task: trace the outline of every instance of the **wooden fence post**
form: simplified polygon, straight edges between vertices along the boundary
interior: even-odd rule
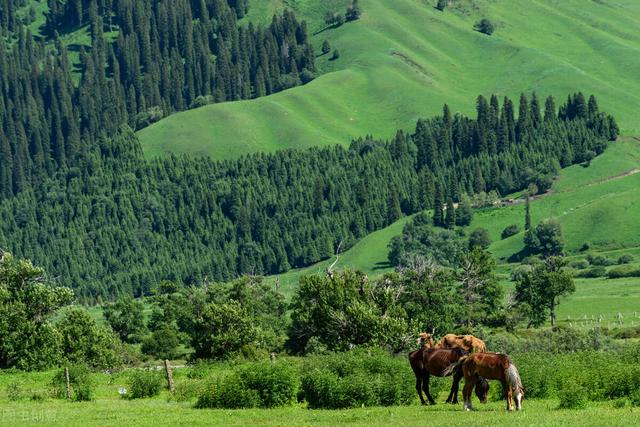
[[[174,384],[172,375],[172,371],[171,366],[169,360],[165,360],[164,363],[168,385],[169,391],[174,394],[175,387],[174,389]]]
[[[69,368],[67,367],[64,368],[64,373],[66,385],[66,399],[69,400],[71,399],[70,380],[69,372]]]

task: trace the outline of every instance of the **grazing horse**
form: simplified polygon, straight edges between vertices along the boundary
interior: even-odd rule
[[[458,403],[457,396],[459,388],[459,383],[463,375],[461,369],[453,369],[445,374],[445,370],[450,366],[458,361],[468,353],[461,349],[441,349],[431,348],[428,340],[420,349],[409,353],[409,361],[416,377],[416,389],[422,404],[426,404],[422,394],[423,389],[431,405],[436,404],[429,391],[429,381],[431,375],[442,377],[454,374],[451,390],[446,402],[454,404]],[[483,378],[479,377],[474,380],[476,394],[482,403],[486,402],[489,389],[489,383]]]
[[[461,366],[465,381],[465,385],[463,389],[464,407],[467,410],[472,410],[471,393],[473,381],[481,376],[485,378],[499,380],[502,385],[504,394],[507,399],[507,411],[513,410],[513,401],[515,396],[515,409],[519,411],[522,407],[522,400],[524,396],[524,389],[517,368],[507,355],[496,353],[475,353],[468,356],[461,358],[451,370],[454,371]]]
[[[477,338],[472,335],[464,335],[446,334],[440,341],[437,346],[441,348],[461,348],[470,353],[482,352],[486,352],[487,350],[486,344],[481,339]]]

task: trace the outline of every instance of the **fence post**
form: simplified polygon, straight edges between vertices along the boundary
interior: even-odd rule
[[[69,368],[67,367],[64,368],[64,372],[66,387],[66,399],[69,400],[71,399],[70,380],[69,372]]]
[[[169,391],[174,394],[174,385],[171,366],[169,360],[165,360],[164,363],[165,370],[168,384]]]

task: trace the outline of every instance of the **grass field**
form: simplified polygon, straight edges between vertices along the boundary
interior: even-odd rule
[[[120,399],[101,399],[95,402],[83,403],[69,403],[62,401],[10,403],[0,407],[0,424],[10,426],[35,425],[60,426],[157,426],[161,425],[220,426],[333,426],[337,425],[362,426],[389,426],[393,425],[410,426],[438,425],[457,426],[477,426],[481,425],[502,426],[524,425],[529,426],[630,426],[639,425],[640,409],[627,407],[615,410],[610,402],[592,403],[585,410],[557,410],[558,403],[554,400],[532,400],[524,402],[522,412],[508,414],[500,401],[481,406],[476,404],[477,412],[463,412],[461,404],[454,407],[443,404],[443,396],[435,407],[408,406],[404,407],[380,407],[343,410],[310,410],[300,407],[271,409],[229,410],[201,410],[191,408],[189,404],[156,399],[136,401],[127,401]]]
[[[640,93],[640,43],[640,3],[635,0],[531,0],[514,7],[511,0],[478,1],[460,0],[442,13],[433,8],[431,0],[361,0],[363,14],[360,20],[314,35],[313,40],[317,50],[325,38],[342,53],[337,61],[329,61],[327,56],[317,59],[323,74],[310,84],[260,99],[212,105],[174,115],[138,133],[146,154],[151,157],[171,152],[210,155],[215,158],[229,158],[254,151],[272,151],[283,148],[348,143],[351,138],[369,134],[384,138],[392,136],[397,128],[412,129],[417,118],[439,113],[445,101],[455,111],[473,114],[475,95],[495,93],[514,97],[523,91],[536,91],[541,95],[554,94],[560,101],[576,90],[596,94],[603,109],[616,115],[624,134],[639,133]],[[324,27],[322,20],[326,10],[345,10],[348,0],[259,0],[254,2],[248,19],[265,23],[274,12],[288,6],[308,21],[312,33]],[[490,17],[499,27],[492,37],[473,31],[473,23],[483,16]]]
[[[91,402],[72,403],[46,396],[44,401],[28,401],[28,393],[39,393],[45,395],[55,371],[29,373],[0,371],[0,425],[7,426],[37,425],[58,426],[134,426],[183,425],[234,426],[257,425],[261,426],[322,425],[382,426],[397,425],[407,426],[442,425],[458,426],[479,425],[510,426],[514,425],[567,426],[637,425],[637,421],[640,417],[640,409],[627,406],[622,409],[614,409],[612,402],[590,402],[585,410],[557,410],[558,401],[553,399],[543,400],[524,400],[523,411],[516,413],[506,413],[503,402],[491,401],[486,405],[480,405],[474,396],[476,411],[472,413],[464,412],[461,404],[454,406],[444,404],[445,393],[436,397],[438,405],[421,408],[416,402],[409,406],[359,408],[344,410],[309,410],[302,405],[273,409],[217,410],[193,409],[193,400],[177,401],[165,390],[157,398],[132,400],[119,398],[118,389],[127,384],[124,375],[96,374],[96,400]],[[6,391],[7,385],[18,382],[27,395],[26,400],[8,401]],[[174,374],[177,385],[185,376],[185,369],[176,369]],[[498,383],[492,382],[492,387],[497,387]]]

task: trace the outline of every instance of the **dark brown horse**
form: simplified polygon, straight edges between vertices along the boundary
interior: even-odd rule
[[[460,359],[468,353],[461,349],[441,349],[431,348],[428,342],[419,349],[409,353],[409,361],[416,377],[416,388],[422,404],[426,404],[421,391],[424,391],[430,404],[436,404],[429,390],[429,381],[431,375],[442,377],[453,374],[453,381],[450,393],[447,399],[446,403],[458,404],[457,396],[459,388],[459,383],[463,375],[462,369],[452,369],[445,373],[445,370],[451,366],[455,365]],[[471,386],[475,385],[476,394],[482,402],[486,402],[489,386],[487,381],[480,377],[473,381]]]
[[[462,358],[455,364],[446,371],[455,371],[461,367],[465,380],[465,385],[463,390],[464,406],[465,410],[472,410],[471,395],[473,381],[480,377],[491,379],[499,380],[502,385],[504,394],[507,400],[507,410],[513,410],[513,402],[515,397],[515,409],[519,411],[522,407],[522,400],[524,396],[524,389],[517,368],[506,354],[495,353],[475,353]]]

